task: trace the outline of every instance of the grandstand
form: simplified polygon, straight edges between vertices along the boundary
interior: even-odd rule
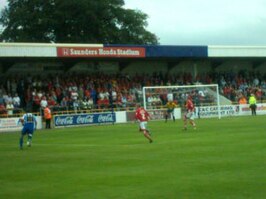
[[[32,43],[0,43],[0,69],[1,73],[0,104],[0,111],[1,117],[11,117],[15,114],[20,114],[23,109],[28,108],[38,113],[41,107],[41,101],[45,97],[54,112],[78,112],[82,113],[89,112],[100,112],[114,108],[118,110],[126,110],[133,109],[136,103],[142,102],[142,86],[182,85],[207,84],[217,83],[220,87],[220,93],[223,97],[224,104],[236,104],[240,95],[249,96],[251,92],[256,93],[257,99],[261,102],[266,99],[266,78],[265,74],[266,54],[266,47],[256,46],[167,46],[125,45],[83,44],[54,44]],[[7,114],[6,105],[8,101],[13,100],[16,94],[20,99],[20,104],[14,104],[14,110],[11,115]],[[156,101],[156,108],[160,108],[166,103],[162,97]],[[213,97],[209,96],[206,102],[210,104]]]

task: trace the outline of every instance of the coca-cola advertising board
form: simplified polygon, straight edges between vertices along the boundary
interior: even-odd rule
[[[54,123],[55,127],[71,126],[78,125],[89,125],[107,123],[112,123],[116,122],[116,118],[115,113],[97,113],[93,114],[84,114],[66,115],[54,116]]]

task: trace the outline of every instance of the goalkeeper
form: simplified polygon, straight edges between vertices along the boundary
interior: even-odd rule
[[[173,101],[168,101],[166,105],[167,110],[165,116],[165,122],[167,122],[168,118],[172,118],[170,117],[172,116],[174,123],[175,121],[174,110],[177,106],[177,104]]]

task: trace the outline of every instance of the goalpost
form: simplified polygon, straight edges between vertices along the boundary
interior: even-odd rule
[[[143,87],[142,91],[143,93],[143,104],[144,108],[148,110],[154,108],[154,104],[153,99],[161,100],[157,103],[162,105],[161,107],[165,105],[168,101],[177,101],[179,106],[182,107],[185,101],[188,96],[193,96],[193,101],[198,112],[200,115],[200,110],[205,107],[214,107],[211,113],[217,115],[220,120],[221,116],[221,112],[219,92],[219,88],[218,84],[199,84],[195,85],[172,86],[151,86]]]

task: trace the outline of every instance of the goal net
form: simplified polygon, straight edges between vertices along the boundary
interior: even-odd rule
[[[204,85],[194,85],[172,86],[155,86],[143,87],[143,104],[144,108],[148,110],[164,108],[168,101],[175,101],[180,108],[184,111],[184,105],[186,100],[188,96],[191,96],[194,104],[196,108],[195,113],[196,117],[216,117],[221,118],[220,104],[219,89],[218,84],[208,84]]]

